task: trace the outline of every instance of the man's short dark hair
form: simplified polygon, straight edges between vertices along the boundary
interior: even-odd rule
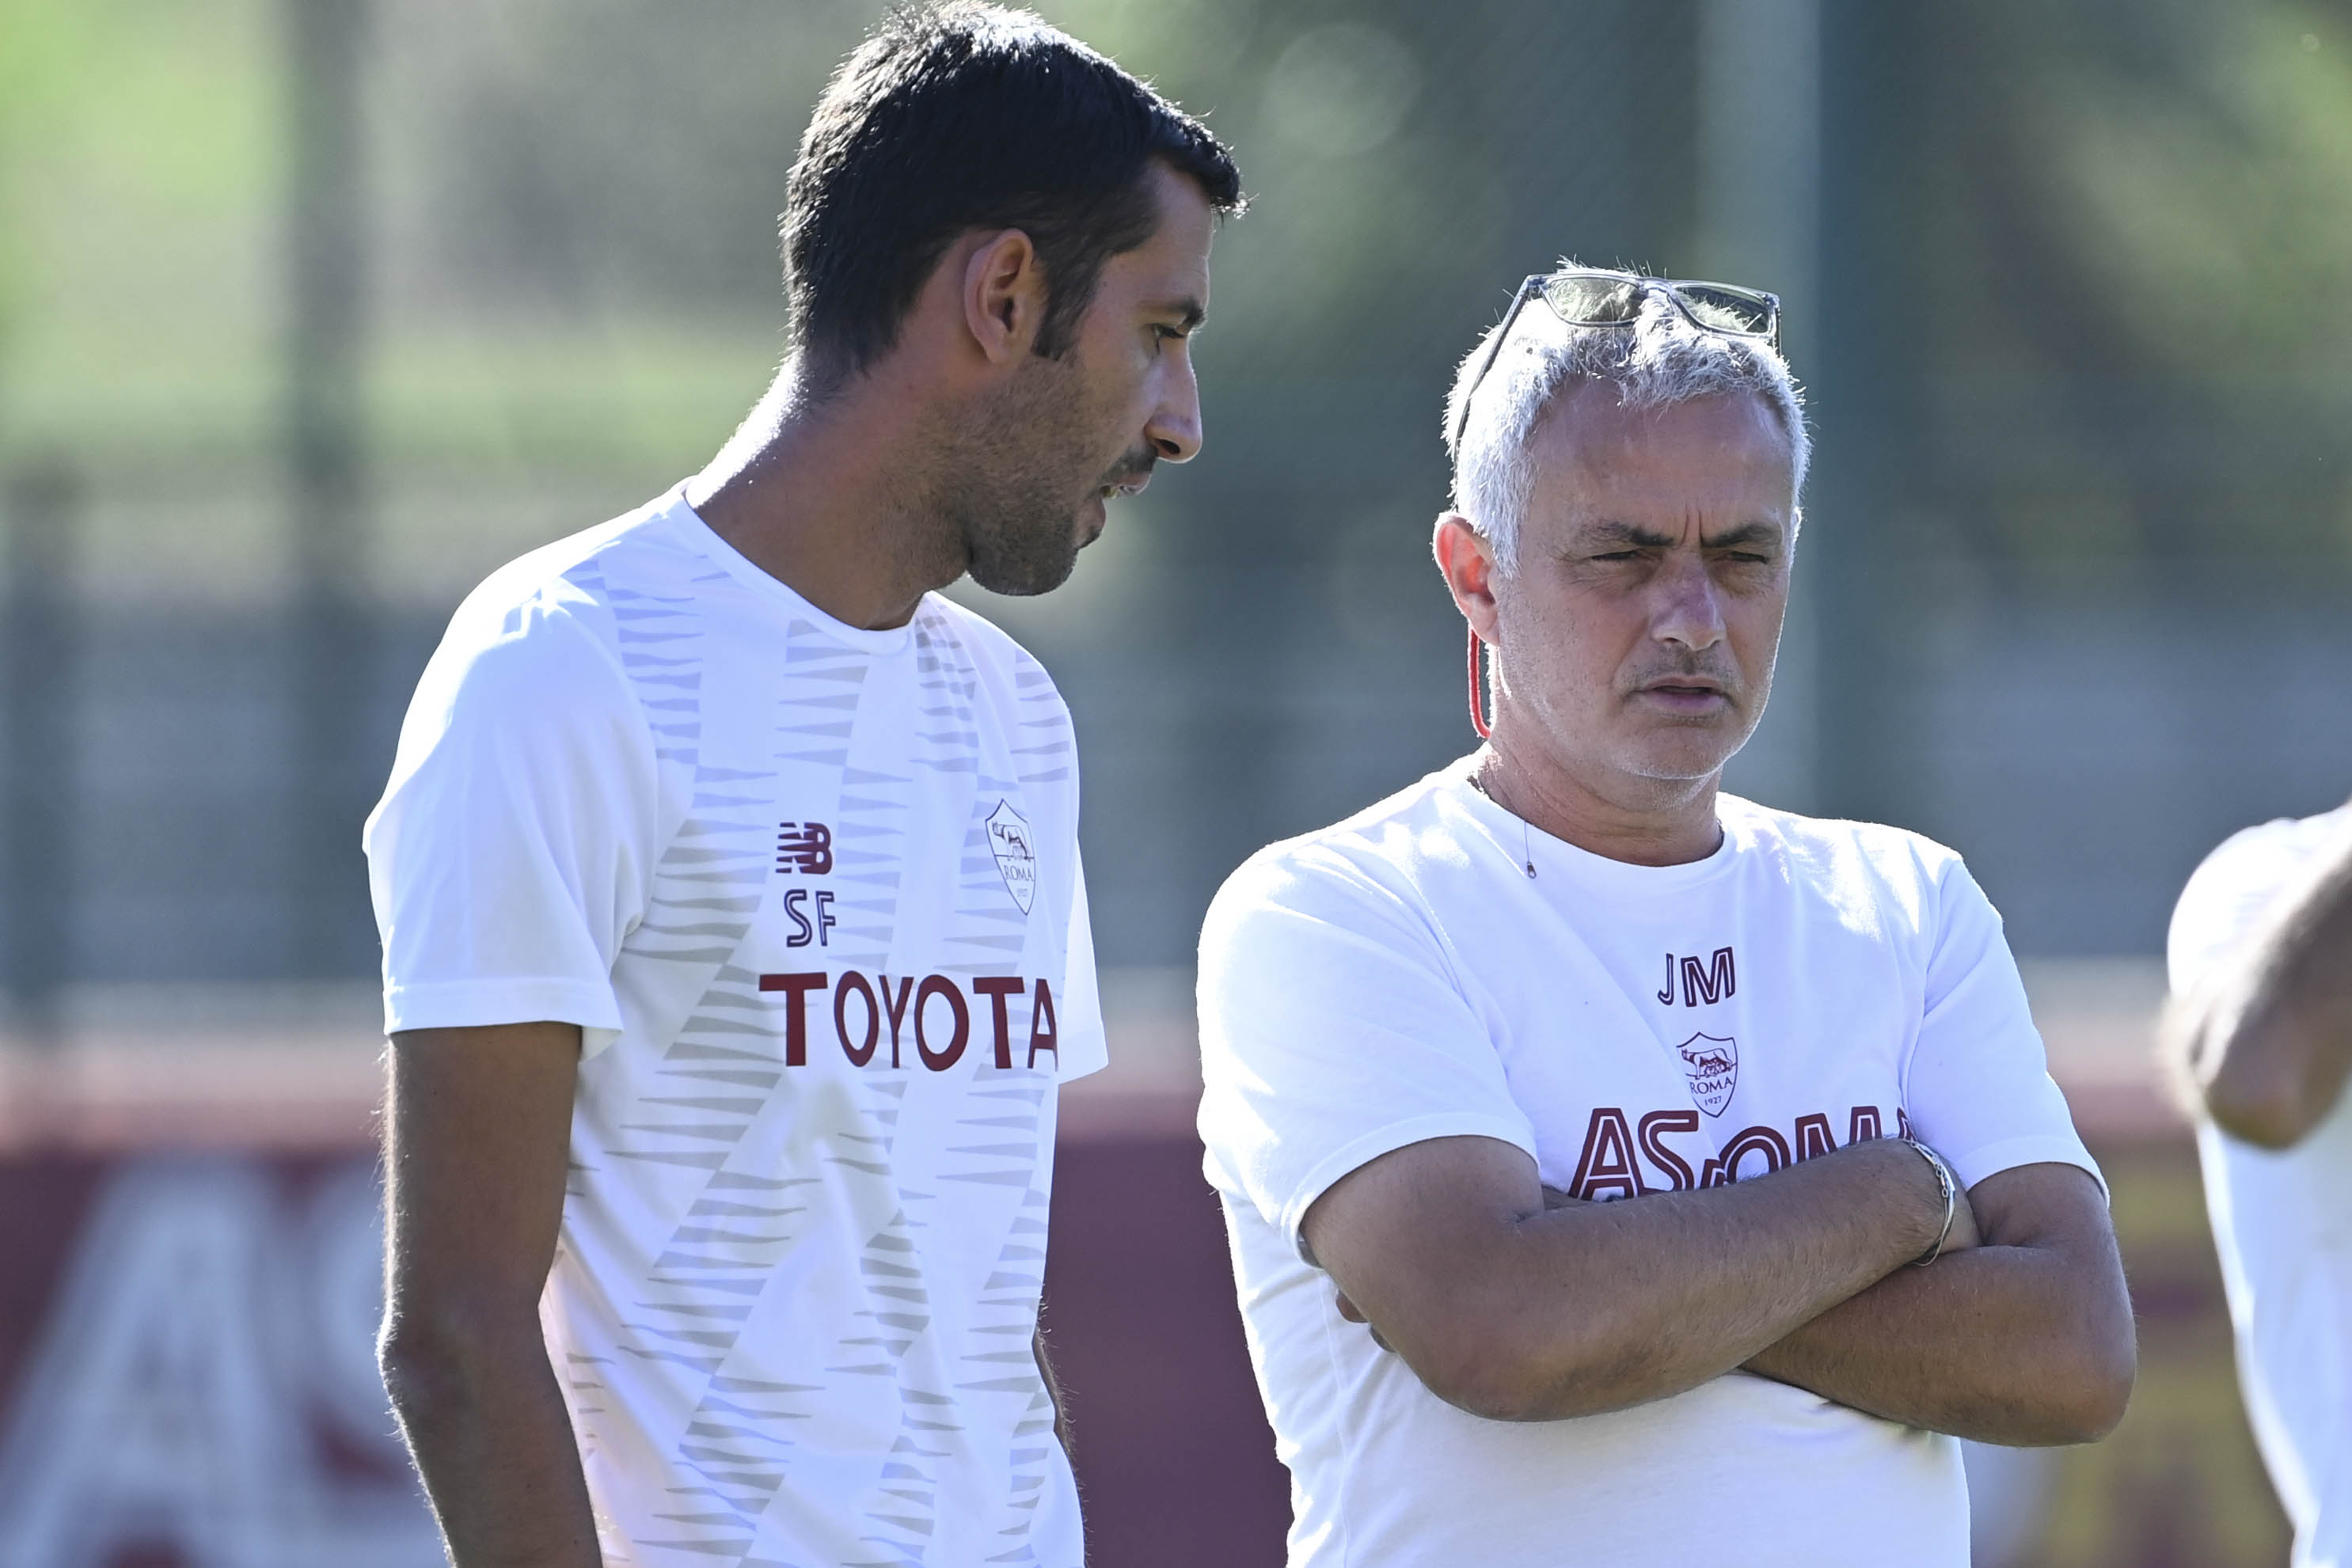
[[[1146,169],[1156,159],[1196,182],[1214,210],[1232,214],[1243,205],[1238,170],[1228,150],[1200,122],[1106,57],[1028,13],[963,0],[897,9],[838,68],[816,107],[791,175],[782,235],[795,340],[823,380],[863,371],[888,350],[930,271],[958,235],[982,228],[1021,228],[1034,245],[1048,291],[1036,351],[1056,359],[1068,350],[1108,257],[1149,243],[1159,219]]]

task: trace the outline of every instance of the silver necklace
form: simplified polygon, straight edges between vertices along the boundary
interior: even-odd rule
[[[1518,817],[1522,826],[1523,837],[1523,868],[1527,877],[1533,881],[1538,875],[1531,855],[1531,830],[1526,818]],[[1475,771],[1467,778],[1471,787],[1502,810],[1511,810],[1496,799]]]

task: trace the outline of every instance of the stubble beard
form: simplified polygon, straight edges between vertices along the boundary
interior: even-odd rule
[[[1633,793],[1619,802],[1645,808],[1678,803],[1685,796],[1717,780],[1728,761],[1752,739],[1772,685],[1773,666],[1769,662],[1758,681],[1750,684],[1735,657],[1687,657],[1664,661],[1611,679],[1598,701],[1566,691],[1510,691],[1513,724],[1519,766],[1540,758],[1540,765],[1582,779],[1595,793],[1612,793],[1603,780],[1612,778]],[[1729,708],[1699,719],[1633,712],[1638,689],[1661,675],[1705,674],[1718,682],[1729,696]],[[1498,691],[1496,725],[1501,727],[1506,696]]]
[[[1078,493],[1072,452],[1085,426],[1085,383],[1073,360],[1037,360],[1009,386],[974,429],[941,502],[950,536],[961,541],[967,572],[979,586],[1002,595],[1032,596],[1053,591],[1069,579],[1082,542],[1078,513],[1094,490]]]
[[[1729,709],[1704,719],[1675,719],[1651,716],[1632,741],[1624,766],[1627,771],[1670,790],[1717,779],[1731,758],[1746,747],[1759,724],[1771,681],[1769,667],[1759,684],[1748,685],[1736,666],[1730,669],[1716,668],[1708,672],[1724,683],[1729,696]],[[1665,674],[1697,673],[1700,662],[1684,660],[1682,668]]]

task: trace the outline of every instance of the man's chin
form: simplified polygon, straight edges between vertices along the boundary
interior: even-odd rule
[[[1087,540],[1074,539],[1067,548],[1049,553],[1042,550],[982,554],[976,552],[968,565],[968,574],[976,584],[990,591],[1012,597],[1029,597],[1049,592],[1066,582],[1074,570],[1077,549]]]
[[[1633,772],[1662,782],[1676,780],[1696,782],[1717,774],[1749,738],[1753,727],[1729,724],[1688,723],[1658,727],[1629,747]]]

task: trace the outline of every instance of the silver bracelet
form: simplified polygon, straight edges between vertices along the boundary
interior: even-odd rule
[[[1936,1260],[1946,1244],[1957,1212],[1959,1190],[1955,1176],[1941,1156],[1917,1139],[1906,1136],[1899,1140],[1916,1151],[1936,1174],[1944,1205],[1944,1215],[1941,1229],[1933,1246],[1911,1263],[1911,1267],[1926,1267]]]

